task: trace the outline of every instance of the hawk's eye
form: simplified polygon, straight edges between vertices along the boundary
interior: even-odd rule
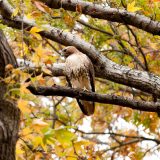
[[[63,52],[66,52],[67,50],[68,49],[64,49]]]

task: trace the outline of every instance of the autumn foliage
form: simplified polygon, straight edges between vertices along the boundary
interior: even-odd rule
[[[10,100],[16,102],[21,112],[18,141],[16,147],[16,156],[17,160],[38,160],[45,159],[54,160],[58,159],[67,160],[85,159],[92,160],[110,159],[127,158],[133,160],[141,160],[149,156],[156,159],[156,153],[159,157],[160,132],[159,127],[160,127],[159,118],[157,112],[148,112],[136,110],[120,105],[97,103],[94,115],[87,117],[83,115],[77,104],[75,99],[62,96],[39,96],[32,94],[28,88],[31,85],[38,88],[40,86],[47,87],[58,86],[68,86],[64,75],[58,76],[54,76],[52,71],[54,64],[65,63],[64,59],[58,52],[71,42],[54,38],[45,32],[53,33],[51,27],[61,29],[62,33],[59,33],[59,37],[65,32],[75,35],[94,46],[99,53],[118,65],[126,66],[132,69],[155,74],[154,75],[160,76],[160,34],[154,35],[142,26],[141,29],[127,23],[129,20],[122,23],[117,22],[116,20],[112,22],[102,18],[94,18],[94,14],[98,10],[85,11],[81,3],[77,4],[73,10],[73,6],[66,6],[67,0],[62,0],[58,3],[61,7],[53,7],[49,1],[23,0],[10,0],[9,3],[14,9],[10,16],[2,13],[2,17],[0,23],[0,28],[5,34],[20,66],[16,69],[11,65],[6,66],[6,71],[12,72],[11,76],[7,76],[3,79],[8,85],[7,93],[5,98]],[[84,2],[90,2],[95,5],[100,5],[104,7],[109,7],[121,9],[138,17],[139,15],[147,17],[159,23],[160,19],[160,0],[123,0],[119,1],[115,0],[108,1],[98,0],[89,0]],[[96,85],[96,93],[101,94],[109,94],[128,98],[138,101],[159,103],[159,98],[153,94],[132,86],[123,85],[122,79],[119,84],[109,78],[101,78],[97,76],[95,81]],[[81,51],[85,50],[85,44],[79,44],[77,40],[77,45],[81,45]],[[73,1],[69,0],[67,5],[72,5]],[[95,68],[99,69],[94,62]],[[1,7],[0,11],[5,9]],[[159,88],[158,84],[155,88]],[[16,19],[19,16],[20,20]]]

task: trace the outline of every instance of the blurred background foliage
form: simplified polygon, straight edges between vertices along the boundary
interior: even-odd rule
[[[159,150],[158,144],[151,141],[142,142],[144,141],[138,137],[144,136],[149,138],[160,139],[160,128],[159,118],[156,113],[143,112],[109,104],[102,104],[96,103],[96,109],[94,115],[90,117],[85,117],[80,110],[75,100],[70,98],[58,97],[45,97],[32,95],[26,88],[28,84],[24,81],[32,76],[20,70],[13,70],[13,74],[20,77],[20,88],[14,91],[11,86],[8,90],[9,97],[15,100],[18,94],[18,106],[22,112],[19,136],[16,152],[17,160],[21,160],[28,159],[28,160],[55,159],[69,160],[82,159],[96,160],[105,159],[109,160],[122,158],[126,159],[137,160],[145,159],[145,157],[155,157]],[[9,2],[16,8],[13,17],[17,15],[26,16],[31,21],[35,21],[38,27],[33,27],[29,29],[18,30],[7,26],[0,23],[0,28],[2,28],[17,58],[26,61],[30,61],[38,67],[50,65],[54,63],[65,62],[58,52],[64,46],[40,36],[39,32],[44,29],[43,25],[49,25],[59,28],[77,35],[87,41],[93,44],[101,53],[111,60],[119,64],[127,66],[131,68],[142,70],[147,67],[149,71],[160,76],[160,37],[152,35],[148,33],[131,26],[92,18],[89,16],[81,14],[79,5],[78,12],[72,12],[62,9],[51,9],[41,2],[33,0],[10,0]],[[130,0],[87,0],[94,3],[116,8],[125,9],[131,12],[136,12],[144,15],[154,20],[160,21],[160,0],[138,0],[134,1]],[[96,78],[96,92],[103,94],[114,94],[147,101],[152,100],[152,96],[135,89],[123,85],[117,84],[107,80]],[[42,74],[30,79],[35,86],[39,85],[50,86],[56,84],[66,86],[66,81],[64,77],[55,77],[49,76],[44,78]],[[11,83],[11,79],[7,78],[6,82],[10,83],[10,86],[16,82]],[[49,70],[45,69],[43,72],[50,73]],[[141,65],[145,66],[143,69]]]

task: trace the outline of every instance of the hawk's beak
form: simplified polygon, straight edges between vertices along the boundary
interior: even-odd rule
[[[61,50],[59,50],[60,55],[64,57],[64,52]]]

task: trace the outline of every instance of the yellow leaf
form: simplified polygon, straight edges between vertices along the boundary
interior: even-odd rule
[[[40,34],[37,33],[42,31],[43,30],[37,27],[32,27],[30,31],[30,33],[34,36],[39,40],[43,39],[42,38]]]
[[[42,44],[41,44],[36,48],[35,49],[35,54],[41,59],[43,56],[43,51]]]
[[[53,86],[55,84],[53,80],[53,78],[49,78],[46,82],[47,82],[46,85],[49,86]]]
[[[54,54],[49,50],[43,47],[41,43],[39,46],[34,49],[35,51],[35,53],[32,57],[32,61],[36,63],[37,65],[41,65],[38,63],[42,62],[46,64],[51,64],[56,61],[56,59],[57,57],[52,55]]]
[[[135,5],[135,1],[133,1],[133,2],[128,4],[127,7],[127,11],[131,12],[135,12],[142,9],[143,8],[137,7]]]
[[[29,94],[30,92],[27,88],[30,83],[30,82],[26,83],[25,83],[21,85],[20,90],[21,94]]]
[[[12,14],[11,18],[12,16],[12,18],[16,16],[19,12],[19,8],[16,8]]]
[[[72,18],[70,14],[66,12],[65,14],[64,12],[63,18],[66,25],[70,27],[73,27],[75,23],[74,19]]]
[[[74,154],[73,157],[68,157],[72,155],[70,155],[65,159],[68,160],[77,160],[77,158]]]
[[[33,33],[37,33],[43,30],[37,27],[33,27],[30,29],[30,33],[35,34]]]
[[[19,155],[24,153],[24,150],[22,149],[22,145],[19,140],[16,145],[16,155]]]
[[[15,84],[16,83],[14,79],[10,76],[10,77],[5,78],[4,81],[5,83],[10,84]]]
[[[22,74],[23,72],[18,68],[13,70],[13,74],[17,75],[18,76]]]
[[[46,151],[47,151],[47,147],[43,142],[43,137],[41,136],[36,136],[33,140],[32,142],[33,146],[34,149],[39,146],[40,146]]]
[[[60,16],[59,12],[52,12],[52,14],[50,14],[54,17],[60,17]]]
[[[42,40],[42,38],[40,34],[36,33],[34,33],[33,36],[35,36],[38,40]]]
[[[42,53],[43,49],[41,43],[36,50],[36,54],[41,58],[43,57],[43,51]]]
[[[23,154],[24,152],[25,151],[20,148],[16,148],[16,155]]]
[[[49,125],[49,124],[45,122],[41,119],[34,119],[32,125],[33,129],[36,129],[34,130],[39,131],[43,128],[44,128]]]
[[[35,53],[32,57],[31,59],[33,63],[34,62],[35,65],[38,66],[39,66],[40,61],[40,57]]]
[[[73,133],[65,129],[57,129],[59,130],[55,130],[55,137],[61,144],[64,148],[66,148],[72,145],[72,140],[76,139],[76,135]]]
[[[25,16],[29,19],[33,19],[32,15],[33,14],[29,13]]]
[[[25,84],[27,88],[27,86],[31,83],[28,82],[27,84],[26,81],[27,80],[31,77],[28,73],[24,73],[24,72],[19,76],[21,76],[20,79],[21,79],[21,83]]]
[[[64,147],[63,149],[62,145],[55,145],[55,153],[59,156],[61,157],[65,155],[64,151]]]
[[[42,68],[42,70],[45,74],[50,75],[52,75],[52,73],[49,69],[45,68]]]
[[[38,153],[34,153],[35,155],[35,160],[41,160],[43,158],[43,154],[39,152]]]
[[[32,133],[32,130],[28,127],[24,128],[24,129],[20,131],[20,135],[21,137],[26,136]]]
[[[39,64],[39,63],[43,56],[43,49],[41,44],[36,48],[35,49],[35,53],[32,57],[32,61],[36,63],[38,66]]]
[[[85,147],[88,146],[95,144],[94,143],[89,141],[81,140],[82,141],[75,142],[74,145],[77,152],[79,151],[84,154],[85,154]]]
[[[28,106],[28,101],[26,101],[21,99],[19,100],[18,101],[18,106],[22,113],[30,113],[31,111]]]
[[[26,43],[22,42],[18,43],[17,42],[17,47],[18,45],[21,49],[23,46],[24,51],[27,52],[28,50],[28,45],[27,47]]]
[[[44,85],[46,81],[45,80],[43,77],[43,72],[42,74],[36,77],[36,79],[40,85]]]
[[[37,11],[33,11],[31,14],[32,17],[36,18],[42,16],[42,14],[41,13]]]
[[[38,1],[34,1],[35,6],[41,11],[45,13],[51,13],[52,11],[48,6],[43,3]]]

